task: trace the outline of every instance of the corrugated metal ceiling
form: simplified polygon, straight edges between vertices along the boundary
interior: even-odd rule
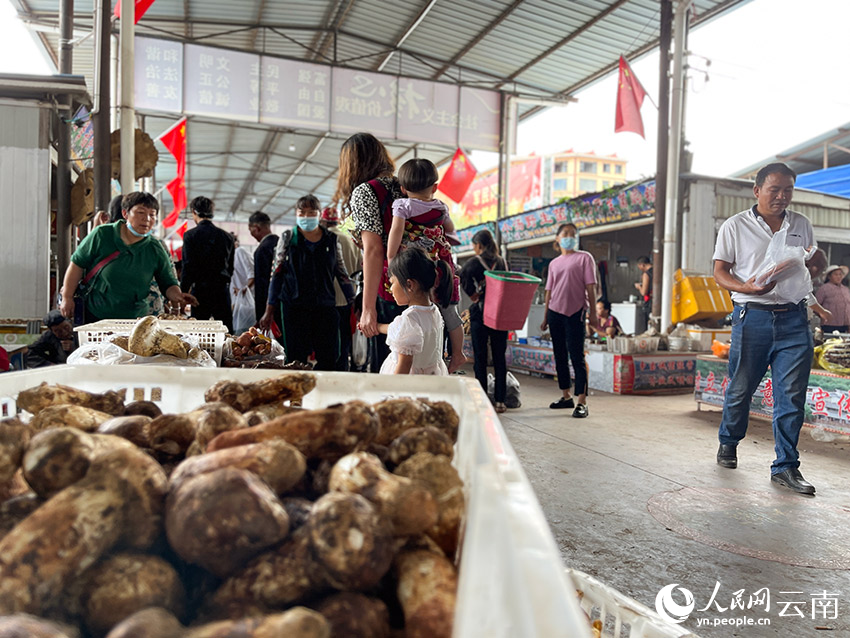
[[[429,0],[156,0],[136,29],[138,34],[377,71],[383,62],[383,72],[504,90],[543,98],[563,99],[615,70],[620,53],[634,59],[657,46],[659,6],[658,0]],[[219,211],[231,211],[235,219],[243,219],[260,207],[274,217],[291,215],[296,198],[313,191],[325,204],[333,194],[338,153],[345,136],[274,128],[191,116],[188,139],[188,196],[206,194],[214,197]],[[55,58],[58,36],[49,29],[58,25],[58,0],[12,0],[22,19],[42,31],[42,41]],[[430,145],[393,143],[389,149],[398,163],[416,155],[438,161],[447,159],[455,149]],[[716,17],[748,0],[695,0],[694,27]],[[74,70],[93,83],[93,43],[90,37],[75,47]],[[93,19],[93,0],[75,0],[75,27],[80,35],[90,30]],[[178,118],[147,113],[144,127],[153,138],[165,130]],[[175,166],[168,153],[162,152],[155,179],[161,185],[173,178]]]

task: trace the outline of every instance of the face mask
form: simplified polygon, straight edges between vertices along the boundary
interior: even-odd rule
[[[559,239],[559,244],[562,249],[567,250],[573,250],[577,249],[579,244],[579,240],[578,236],[572,237],[563,237]]]
[[[319,219],[316,215],[311,217],[297,217],[296,222],[297,226],[303,231],[308,232],[315,230],[319,224]]]
[[[153,234],[153,229],[152,229],[145,233],[140,233],[135,230],[130,223],[125,220],[125,224],[130,233],[136,237],[140,238],[144,238],[149,236]]]

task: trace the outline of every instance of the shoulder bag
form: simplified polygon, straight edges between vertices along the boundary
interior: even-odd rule
[[[82,325],[86,323],[85,308],[86,297],[90,291],[90,283],[99,272],[107,265],[116,259],[120,256],[120,251],[116,251],[97,263],[85,276],[79,283],[74,294],[74,325]]]

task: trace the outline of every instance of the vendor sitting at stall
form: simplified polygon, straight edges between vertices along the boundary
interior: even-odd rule
[[[817,301],[832,314],[829,319],[824,319],[823,332],[829,334],[835,331],[846,334],[850,320],[850,289],[842,283],[850,271],[847,266],[831,265],[824,272],[825,283],[818,288],[815,294]]]
[[[606,299],[600,297],[596,302],[597,321],[595,325],[587,324],[587,334],[592,337],[595,333],[599,338],[606,337],[613,337],[622,334],[623,331],[618,320],[611,313],[611,303]]]
[[[68,355],[74,348],[73,334],[71,322],[63,316],[60,310],[51,310],[42,320],[47,329],[36,342],[29,346],[26,359],[28,368],[37,368],[51,365],[64,364]]]

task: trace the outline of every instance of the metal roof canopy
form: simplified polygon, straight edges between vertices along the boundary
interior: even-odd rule
[[[737,171],[733,177],[753,178],[762,167],[773,162],[784,162],[799,174],[841,165],[850,164],[850,122],[777,154],[766,158],[757,163]]]
[[[414,77],[502,90],[527,97],[562,101],[616,69],[620,53],[633,60],[658,46],[658,0],[424,0],[406,3],[377,0],[201,0],[156,0],[136,27],[137,34]],[[218,212],[231,211],[234,219],[243,220],[253,211],[263,209],[275,219],[292,213],[297,197],[312,192],[325,204],[333,195],[339,150],[346,136],[189,116],[187,189],[190,198],[203,193],[215,200]],[[58,0],[11,0],[22,20],[35,30],[54,61],[58,50]],[[74,71],[94,82],[93,39],[85,36],[93,26],[93,0],[75,0],[75,28]],[[449,158],[453,148],[391,141],[387,148],[398,164],[418,155],[439,163]],[[696,17],[690,22],[693,29],[748,0],[695,0]],[[145,130],[155,138],[178,118],[151,112],[145,116]],[[175,164],[168,153],[161,153],[154,181],[161,187],[175,175]],[[521,105],[520,116],[529,116],[541,108]]]

